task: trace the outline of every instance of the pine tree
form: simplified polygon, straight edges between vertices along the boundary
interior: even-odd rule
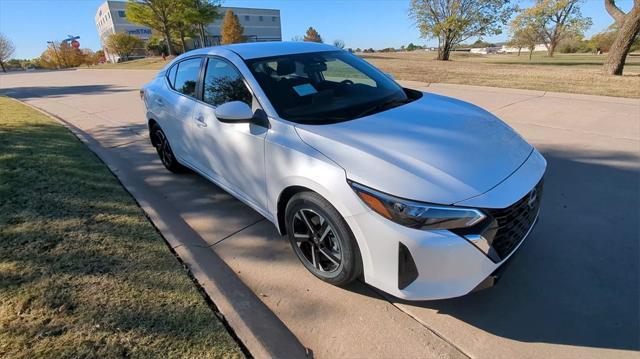
[[[304,37],[304,41],[309,42],[317,42],[321,43],[323,42],[321,37],[317,31],[312,27],[309,27],[306,32]]]
[[[245,38],[243,34],[244,29],[240,24],[237,16],[231,10],[227,10],[222,24],[221,31],[222,38],[221,40],[221,44],[229,44],[245,42]]]

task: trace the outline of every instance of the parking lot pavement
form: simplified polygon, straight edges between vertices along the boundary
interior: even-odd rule
[[[436,84],[406,83],[410,86],[470,101],[497,114],[537,147],[549,161],[541,219],[497,287],[457,299],[425,302],[401,302],[360,283],[343,290],[321,283],[298,264],[286,241],[279,237],[272,226],[257,213],[196,175],[172,175],[162,168],[146,138],[145,120],[137,89],[156,73],[142,70],[81,70],[73,71],[0,75],[0,91],[54,114],[78,126],[145,175],[144,182],[162,194],[185,220],[317,357],[459,357],[498,358],[525,357],[637,357],[639,346],[639,267],[640,101],[636,100]]]

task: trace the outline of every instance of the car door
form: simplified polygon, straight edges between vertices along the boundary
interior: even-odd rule
[[[264,152],[264,142],[268,129],[253,123],[224,123],[217,120],[215,114],[215,107],[230,101],[242,101],[250,105],[253,111],[261,110],[260,104],[250,91],[241,74],[231,62],[219,57],[208,57],[206,61],[202,78],[201,102],[196,105],[187,137],[199,146],[197,150],[193,152],[194,162],[198,169],[238,197],[260,209],[266,209],[266,194]]]
[[[191,163],[193,161],[192,156],[193,148],[189,140],[185,135],[190,122],[192,121],[194,108],[196,104],[197,86],[203,56],[186,59],[175,64],[167,73],[167,80],[169,84],[169,88],[164,96],[164,99],[160,98],[160,106],[166,109],[167,113],[167,119],[160,124],[168,138],[174,154],[183,162]]]

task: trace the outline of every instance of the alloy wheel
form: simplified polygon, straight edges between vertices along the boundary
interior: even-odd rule
[[[170,167],[173,162],[173,154],[169,144],[164,134],[161,130],[155,131],[156,137],[156,149],[159,156],[162,162],[166,167]]]
[[[339,269],[342,261],[342,250],[339,239],[331,224],[322,216],[316,212],[310,209],[299,209],[293,217],[293,237],[303,260],[320,272],[328,273],[333,272]]]

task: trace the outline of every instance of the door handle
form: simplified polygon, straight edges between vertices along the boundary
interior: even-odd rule
[[[207,124],[203,116],[201,115],[197,115],[195,119],[198,127],[207,127]]]

